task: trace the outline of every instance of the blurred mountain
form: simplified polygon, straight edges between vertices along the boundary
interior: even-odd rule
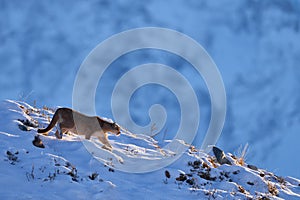
[[[298,143],[299,139],[300,110],[299,106],[300,100],[300,58],[299,54],[300,50],[300,3],[296,0],[282,1],[278,0],[256,1],[215,1],[193,0],[188,2],[176,0],[171,2],[154,0],[147,1],[119,0],[113,2],[108,0],[74,1],[42,1],[30,0],[25,2],[1,0],[0,5],[0,98],[23,100],[30,102],[36,100],[38,104],[52,106],[71,106],[73,83],[81,63],[91,50],[102,41],[116,33],[137,27],[154,26],[169,28],[185,33],[201,44],[211,56],[221,72],[227,92],[228,107],[225,127],[218,144],[226,151],[238,151],[239,146],[249,143],[248,161],[283,175],[287,174],[300,177],[300,172],[296,168],[300,163],[300,158],[287,156],[300,151]],[[210,104],[208,92],[201,78],[187,63],[176,57],[163,52],[144,51],[126,55],[112,65],[118,65],[118,70],[113,66],[108,71],[100,82],[97,93],[98,111],[101,115],[111,117],[110,104],[110,95],[114,85],[122,73],[140,64],[152,62],[163,63],[173,67],[186,76],[197,93],[201,110],[201,120],[199,134],[194,144],[200,145],[210,118]],[[144,98],[148,93],[142,87],[135,95],[130,106],[132,117],[140,124],[148,124],[148,107],[154,103],[159,103],[167,107],[169,117],[164,131],[173,132],[177,130],[180,115],[176,100],[166,89],[153,86],[150,90],[157,92],[150,98]]]

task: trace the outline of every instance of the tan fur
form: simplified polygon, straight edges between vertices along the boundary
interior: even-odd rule
[[[69,108],[60,108],[56,110],[56,111],[50,123],[47,128],[43,129],[38,129],[38,133],[43,133],[44,135],[48,135],[48,132],[52,130],[52,129],[57,123],[59,127],[55,134],[57,138],[61,139],[63,134],[69,131],[75,134],[81,135],[85,135],[85,139],[90,139],[91,135],[97,136],[100,141],[104,144],[103,148],[111,150],[113,148],[108,141],[107,132],[110,132],[119,135],[120,133],[120,127],[116,123],[112,123],[104,120],[96,116],[88,116],[78,112]]]

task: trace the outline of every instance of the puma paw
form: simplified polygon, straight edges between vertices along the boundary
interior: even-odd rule
[[[106,146],[108,145],[103,145],[102,148],[109,151],[112,151],[112,147]]]

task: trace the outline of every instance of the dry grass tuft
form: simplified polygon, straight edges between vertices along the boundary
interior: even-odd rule
[[[245,164],[246,156],[248,152],[248,147],[249,149],[248,143],[244,146],[243,150],[241,150],[242,148],[241,146],[238,151],[238,156],[236,158],[237,163],[242,166],[246,165]]]
[[[268,185],[268,190],[270,193],[271,194],[275,196],[276,196],[280,193],[279,192],[276,186],[273,184],[269,182],[268,181],[267,187]]]

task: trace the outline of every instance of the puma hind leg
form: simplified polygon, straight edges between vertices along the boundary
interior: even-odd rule
[[[59,124],[59,128],[56,130],[55,134],[56,138],[61,139],[62,139],[62,135],[68,132],[68,129],[63,127],[63,125],[61,124]]]
[[[47,136],[49,135],[49,132],[44,132],[46,133],[41,133],[42,135]]]

